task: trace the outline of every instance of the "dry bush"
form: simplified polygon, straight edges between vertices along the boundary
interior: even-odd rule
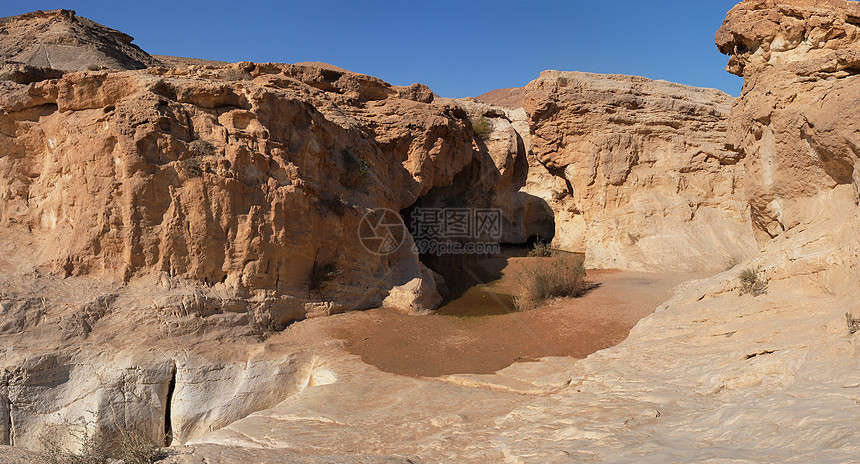
[[[767,293],[767,282],[759,277],[760,268],[748,268],[741,271],[739,278],[741,282],[740,291],[740,295],[751,294],[756,297]]]
[[[533,246],[531,250],[529,250],[528,257],[551,257],[553,253],[552,254],[552,249],[549,243],[538,241]]]
[[[730,270],[734,268],[742,262],[742,258],[738,256],[733,256],[728,258],[727,258],[725,262],[725,268],[723,268],[727,271]]]
[[[860,319],[854,318],[850,312],[845,313],[848,329],[850,334],[852,335],[860,331]]]
[[[491,121],[483,115],[472,120],[472,126],[474,134],[483,140],[487,140],[492,132],[493,128]]]
[[[578,297],[583,295],[588,291],[588,286],[585,280],[586,272],[580,261],[564,257],[560,257],[549,260],[540,260],[518,274],[518,289],[514,298],[515,307],[520,310],[527,310],[535,308],[552,298],[561,297]]]
[[[99,431],[92,433],[84,430],[79,437],[80,451],[73,452],[63,447],[56,438],[56,434],[44,434],[41,438],[42,451],[41,455],[42,461],[46,464],[107,464],[118,460],[125,464],[152,464],[168,456],[162,449],[162,443],[140,430],[134,429],[118,429],[111,431]]]

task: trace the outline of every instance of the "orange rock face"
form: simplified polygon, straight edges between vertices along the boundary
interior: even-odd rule
[[[735,103],[729,124],[728,141],[744,155],[746,166],[746,188],[754,222],[760,238],[776,237],[786,231],[821,216],[822,198],[827,197],[828,210],[837,211],[856,206],[860,181],[857,168],[860,143],[857,136],[860,126],[853,115],[860,101],[860,2],[832,1],[745,1],[731,10],[715,38],[721,51],[731,55],[728,70],[745,77],[743,95]]]
[[[474,158],[477,149],[467,114],[457,105],[433,103],[433,95],[425,86],[394,87],[376,78],[311,66],[241,64],[222,68],[199,68],[182,71],[154,68],[144,71],[77,73],[24,85],[5,82],[0,99],[0,219],[3,241],[32,244],[18,247],[19,263],[47,267],[60,276],[96,275],[127,280],[148,275],[182,278],[252,297],[273,298],[293,308],[311,301],[327,301],[324,312],[379,306],[390,292],[398,295],[393,304],[412,310],[431,308],[439,301],[431,273],[419,263],[408,242],[395,254],[383,256],[370,253],[359,243],[358,223],[374,207],[400,211],[435,186],[447,183]],[[328,269],[327,274],[315,282],[315,269]],[[406,293],[391,290],[408,284]]]

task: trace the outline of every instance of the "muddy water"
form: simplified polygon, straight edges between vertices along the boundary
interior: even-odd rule
[[[464,255],[422,256],[423,263],[444,277],[448,288],[443,305],[434,313],[440,316],[475,317],[507,314],[515,311],[513,294],[516,290],[516,276],[509,272],[511,260],[528,257],[529,248],[524,246],[507,246],[502,248],[501,253],[488,256]],[[574,259],[584,259],[584,255],[564,253]]]
[[[500,313],[498,302],[490,297],[510,294],[511,281],[516,273],[544,258],[512,257],[498,273],[501,278],[478,289],[465,291],[449,301],[445,309],[450,315],[410,316],[391,309],[383,308],[322,318],[317,322],[328,326],[332,337],[344,340],[347,351],[360,356],[367,363],[387,372],[420,377],[430,377],[459,373],[492,373],[515,362],[550,356],[565,356],[583,358],[598,350],[610,347],[624,340],[633,326],[642,318],[652,313],[658,305],[669,298],[675,285],[694,276],[671,274],[647,274],[602,270],[588,270],[588,280],[599,286],[581,298],[556,300],[529,311]],[[468,308],[469,302],[477,302],[479,309]]]

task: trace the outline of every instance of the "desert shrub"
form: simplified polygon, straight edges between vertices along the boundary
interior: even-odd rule
[[[725,269],[726,271],[730,270],[734,268],[739,264],[740,264],[742,260],[739,256],[733,256],[725,260]]]
[[[89,71],[99,71],[103,69],[106,69],[101,66],[93,64],[89,65],[88,65],[86,69]]]
[[[529,251],[528,256],[531,257],[552,257],[552,249],[549,243],[538,241],[533,246]]]
[[[860,331],[860,319],[855,319],[851,313],[847,312],[845,315],[848,328],[850,334],[854,334]]]
[[[560,87],[567,87],[569,83],[569,81],[567,77],[563,76],[559,77],[558,76],[557,82]]]
[[[344,157],[346,165],[346,171],[342,179],[342,184],[347,187],[352,188],[357,188],[366,185],[370,179],[373,166],[371,162],[364,158],[357,159],[347,152],[345,152]]]
[[[179,161],[179,166],[184,173],[190,177],[200,177],[204,171],[205,165],[205,158],[216,154],[215,147],[210,143],[201,139],[196,139],[188,144],[188,148],[190,152],[191,156]]]
[[[370,162],[363,158],[359,160],[359,166],[358,168],[359,174],[363,175],[367,175],[370,173],[372,166]]]
[[[192,157],[180,161],[179,164],[181,169],[187,176],[192,177],[198,177],[202,176],[203,170],[203,159],[199,157]]]
[[[244,70],[231,68],[229,69],[223,69],[218,71],[218,78],[222,80],[229,81],[233,81],[252,80],[253,78],[250,73]]]
[[[129,428],[110,431],[100,431],[93,433],[85,431],[79,436],[80,452],[71,452],[60,445],[55,434],[44,434],[40,439],[42,448],[41,457],[44,464],[107,464],[118,460],[125,464],[151,464],[167,457],[166,453],[161,449],[162,443],[139,430]]]
[[[487,140],[492,132],[492,125],[491,121],[487,118],[482,115],[472,120],[472,126],[474,134],[478,137],[483,140]]]
[[[194,156],[211,156],[215,155],[216,151],[214,146],[210,143],[204,140],[200,139],[196,139],[189,143],[188,148],[192,152]]]
[[[539,306],[548,300],[558,297],[578,297],[584,295],[588,289],[585,279],[586,272],[581,262],[563,257],[559,257],[551,260],[541,260],[520,272],[517,277],[518,283],[518,288],[514,298],[515,307],[520,310],[528,310]]]
[[[741,283],[740,290],[740,295],[751,294],[756,297],[767,293],[767,281],[760,278],[760,268],[748,268],[741,271],[739,278]]]

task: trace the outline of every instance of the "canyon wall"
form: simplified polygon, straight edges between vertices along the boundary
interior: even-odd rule
[[[855,292],[858,275],[858,212],[858,189],[860,185],[858,123],[853,114],[860,97],[860,8],[858,2],[832,1],[792,1],[744,1],[731,11],[715,37],[719,50],[731,56],[727,70],[745,78],[743,93],[733,107],[729,123],[728,142],[743,154],[746,172],[745,195],[751,207],[751,216],[759,241],[771,251],[767,254],[779,275],[805,277],[808,286],[831,293]]]
[[[97,275],[123,281],[154,274],[225,288],[245,298],[273,298],[294,313],[309,301],[328,301],[343,309],[380,306],[395,286],[411,286],[393,304],[415,309],[432,308],[437,298],[432,277],[407,245],[388,257],[367,252],[359,242],[358,227],[362,217],[374,208],[403,209],[436,184],[447,182],[474,158],[474,139],[467,115],[456,106],[432,104],[433,94],[425,87],[395,88],[375,78],[301,66],[250,64],[194,71],[154,68],[144,71],[78,73],[25,85],[3,83],[0,146],[0,218],[4,241],[34,244],[14,259],[63,277]],[[313,285],[314,268],[328,267],[331,278]]]
[[[728,114],[733,99],[722,92],[632,76],[547,71],[525,88],[525,108],[528,118],[533,158],[558,180],[551,199],[556,218],[555,246],[572,251],[585,251],[588,267],[679,271],[723,269],[727,262],[751,255],[756,250],[744,196],[743,156],[725,142]]]

